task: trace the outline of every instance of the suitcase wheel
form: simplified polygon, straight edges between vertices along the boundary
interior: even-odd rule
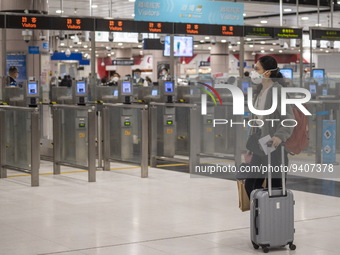
[[[263,246],[265,247],[262,247],[262,249],[264,253],[268,253],[269,252],[269,248],[267,246]]]
[[[259,249],[259,245],[255,244],[257,243],[252,242],[252,244],[254,248],[255,249]]]
[[[289,246],[290,250],[295,250],[296,249],[296,245],[295,245],[291,243],[290,245],[289,243]]]

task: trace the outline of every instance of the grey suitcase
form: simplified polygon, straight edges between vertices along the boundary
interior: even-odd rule
[[[268,170],[268,189],[259,189],[252,191],[250,199],[250,214],[251,222],[250,226],[252,244],[255,249],[262,248],[264,253],[269,252],[269,248],[276,247],[281,247],[288,245],[291,250],[295,250],[296,246],[293,244],[294,238],[294,203],[295,205],[293,194],[290,190],[286,190],[285,183],[285,172],[282,173],[282,189],[272,188],[271,172]],[[282,165],[284,165],[284,146],[281,144],[282,150]],[[268,153],[268,165],[270,165],[271,159],[271,153]]]

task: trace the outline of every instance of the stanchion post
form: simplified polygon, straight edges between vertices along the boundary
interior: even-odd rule
[[[110,171],[110,163],[109,159],[110,155],[110,139],[109,124],[110,126],[109,119],[109,110],[107,106],[104,106],[102,110],[102,116],[103,128],[102,126],[103,134],[103,159],[104,165],[103,170],[106,171]]]
[[[0,123],[2,123],[0,126],[0,178],[6,178],[7,176],[7,169],[3,167],[6,163],[6,131],[5,116],[5,112],[4,110],[0,110]]]
[[[199,164],[199,158],[198,154],[200,153],[200,140],[201,138],[199,130],[200,130],[200,109],[196,106],[194,106],[190,108],[190,125],[189,130],[190,128],[189,137],[190,137],[189,141],[190,145],[189,146],[190,150],[189,155],[189,168],[190,174],[194,174],[195,167]]]
[[[141,177],[143,178],[147,178],[148,176],[148,157],[149,153],[148,144],[149,140],[148,137],[148,131],[149,133],[148,127],[149,119],[148,121],[149,114],[147,105],[146,107],[141,110],[142,114],[142,147],[141,154],[142,152],[141,159]]]
[[[156,157],[157,155],[157,113],[157,106],[155,106],[151,105],[149,109],[150,111],[150,115],[151,121],[150,119],[151,126],[150,128],[151,130],[150,134],[151,132],[150,142],[151,140],[150,147],[151,145],[150,152],[150,164],[152,167],[156,167],[157,161]]]
[[[61,173],[60,169],[61,153],[61,109],[56,108],[52,108],[53,110],[53,174],[57,175]]]
[[[95,107],[91,107],[93,108],[88,110],[88,181],[91,182],[95,182],[96,180],[96,149],[95,144],[96,132],[95,134],[96,128],[96,114]]]
[[[38,108],[33,112],[31,114],[31,186],[39,186],[39,179],[40,159],[40,132],[39,113]]]

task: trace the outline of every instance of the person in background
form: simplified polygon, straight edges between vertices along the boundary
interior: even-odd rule
[[[151,78],[148,76],[146,76],[145,80],[146,86],[152,86],[153,84]]]
[[[247,71],[244,72],[244,77],[247,78],[249,78],[249,74],[251,74]]]
[[[118,82],[120,78],[120,77],[119,73],[115,72],[114,72],[112,76],[111,75],[110,80],[107,85],[110,86],[118,86]]]
[[[161,80],[170,80],[171,78],[169,74],[168,69],[164,67],[165,68],[162,68],[161,76]]]
[[[139,85],[143,86],[144,84],[144,80],[145,79],[141,78],[141,71],[140,69],[136,69],[134,72],[133,86],[134,85]]]
[[[9,69],[9,77],[8,75],[9,81],[9,86],[17,86],[17,84],[16,79],[17,79],[19,75],[19,72],[17,68],[18,67],[12,66]]]
[[[101,80],[101,86],[106,86],[108,81],[107,82],[107,78],[105,75]]]

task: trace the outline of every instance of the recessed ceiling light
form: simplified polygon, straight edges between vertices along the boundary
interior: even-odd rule
[[[323,49],[320,49],[320,51],[323,51]]]
[[[244,18],[246,15],[247,17],[246,13],[243,13]]]
[[[265,53],[265,50],[261,50],[261,53]]]
[[[98,53],[97,55],[96,53],[96,57],[99,57]]]
[[[276,45],[275,41],[274,43],[271,44]]]
[[[61,10],[56,10],[56,14],[57,12],[59,14],[65,12]]]
[[[340,4],[340,1],[337,1],[337,4]]]
[[[233,51],[234,52],[236,52],[235,48]]]
[[[272,49],[271,47],[270,51],[274,51],[273,47]]]
[[[93,4],[91,7],[94,8],[98,8],[98,5]]]
[[[68,47],[73,48],[73,46],[71,45]]]
[[[64,46],[65,44],[64,43],[60,43],[60,46]]]
[[[78,52],[78,49],[75,49],[75,52]]]
[[[106,55],[110,57],[112,55],[109,53]]]
[[[207,40],[209,40],[211,38],[207,36],[207,37],[204,38]]]
[[[232,45],[229,45],[228,48],[231,49],[232,49]]]
[[[284,51],[280,50],[279,49],[279,53],[282,53]]]
[[[199,47],[197,46],[199,45],[194,45],[195,48]]]
[[[118,43],[118,46],[122,46],[124,44],[122,43]]]
[[[327,53],[329,53],[329,50],[324,51]]]
[[[240,45],[242,43],[239,41],[236,43]]]
[[[84,48],[88,48],[88,45],[84,45]]]
[[[253,48],[255,46],[253,45],[249,45],[250,48]]]
[[[135,14],[131,14],[132,17],[135,17]]]
[[[261,41],[261,44],[265,44],[265,41]]]
[[[221,40],[222,43],[226,43],[228,41],[224,39]]]
[[[135,2],[135,0],[129,0],[129,2]]]
[[[253,40],[250,38],[245,39],[248,41],[249,41]]]
[[[292,10],[293,9],[287,8],[283,10],[285,11],[283,12],[291,12]]]
[[[319,23],[318,23],[314,25],[320,27],[323,25]]]
[[[294,50],[294,48],[291,48],[291,50]]]
[[[211,50],[211,47],[208,47],[209,50]]]
[[[142,45],[138,45],[138,48],[142,48]]]
[[[305,16],[300,18],[302,19],[300,20],[309,20],[309,17]]]
[[[200,43],[204,43],[205,41],[204,40],[200,40]]]
[[[269,22],[266,20],[261,20],[260,23],[263,24],[267,24]]]

